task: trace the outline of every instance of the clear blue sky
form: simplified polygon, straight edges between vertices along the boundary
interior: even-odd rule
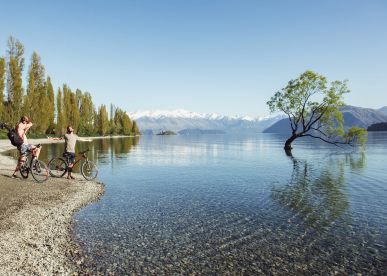
[[[92,94],[96,104],[113,103],[128,111],[181,108],[201,112],[215,112],[228,115],[240,114],[253,115],[263,115],[269,112],[265,104],[274,91],[285,86],[289,79],[294,78],[307,69],[313,70],[325,75],[330,79],[348,79],[352,93],[346,96],[346,102],[353,105],[376,108],[387,105],[387,1],[358,1],[354,0],[306,1],[190,0],[83,1],[0,1],[0,55],[5,55],[7,36],[12,35],[22,41],[26,49],[26,62],[28,66],[32,50],[38,52],[46,69],[56,87],[66,82],[73,89],[79,88]]]

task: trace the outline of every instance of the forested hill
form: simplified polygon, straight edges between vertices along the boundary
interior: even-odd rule
[[[128,114],[118,107],[110,106],[110,118],[107,106],[102,104],[98,108],[94,105],[91,93],[83,91],[79,89],[73,90],[66,84],[54,91],[50,76],[46,75],[45,69],[40,57],[36,52],[33,52],[28,69],[25,68],[24,45],[19,41],[12,37],[7,40],[7,49],[4,57],[0,57],[0,98],[3,99],[0,103],[0,122],[15,125],[19,120],[22,115],[27,115],[34,124],[31,133],[40,135],[49,134],[60,135],[64,133],[67,125],[71,124],[80,135],[102,135],[117,134],[127,135],[140,133],[137,123],[129,118]],[[24,70],[27,70],[27,76],[24,85],[22,76]]]
[[[387,131],[387,122],[382,122],[384,123],[379,123],[373,124],[366,129],[369,131]]]

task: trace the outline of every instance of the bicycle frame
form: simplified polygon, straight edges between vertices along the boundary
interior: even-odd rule
[[[30,172],[31,168],[30,170],[32,163],[33,159],[32,152],[30,151],[28,151],[27,155],[25,157],[26,159],[21,163],[20,168],[21,170],[23,166],[27,166],[27,168]]]
[[[22,162],[20,168],[22,168],[26,163],[27,165],[27,167],[30,172],[31,170],[31,166],[34,159],[34,158],[38,158],[35,156],[33,156],[33,154],[32,150],[28,150],[25,161]],[[27,163],[29,160],[29,164]]]
[[[79,158],[76,160],[75,161],[72,165],[72,167],[73,167],[79,163],[80,161],[85,160],[86,160],[87,163],[88,159],[88,156],[85,154],[90,150],[87,150],[77,155],[81,158]],[[66,157],[66,161],[68,167],[69,166],[68,157]]]
[[[70,171],[75,166],[79,163],[81,163],[80,170],[83,177],[87,180],[92,180],[96,178],[98,174],[98,168],[93,161],[90,161],[87,154],[89,152],[89,148],[81,153],[80,151],[76,156],[76,158],[70,169],[69,156],[65,154],[61,157],[56,157],[52,158],[48,164],[49,166],[49,172],[51,176],[58,177],[64,177],[65,173]],[[82,162],[82,160],[86,160]]]
[[[33,151],[32,150],[28,150],[24,160],[21,164],[19,169],[21,174],[24,179],[28,178],[28,176],[31,172],[32,177],[39,183],[41,183],[47,180],[49,172],[46,164],[40,160],[39,161],[38,157],[33,155]],[[43,173],[46,172],[45,174]]]

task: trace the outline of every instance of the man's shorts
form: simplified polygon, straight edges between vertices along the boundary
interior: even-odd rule
[[[20,155],[22,156],[26,156],[28,153],[29,152],[33,151],[32,150],[32,144],[22,144],[19,148]]]
[[[75,161],[75,153],[70,152],[66,152],[62,155],[65,157],[66,157],[66,159],[69,164],[73,164]]]

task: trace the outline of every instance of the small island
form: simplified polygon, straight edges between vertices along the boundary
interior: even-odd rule
[[[158,135],[176,135],[176,133],[172,131],[168,130],[164,131],[162,131],[157,134]]]

